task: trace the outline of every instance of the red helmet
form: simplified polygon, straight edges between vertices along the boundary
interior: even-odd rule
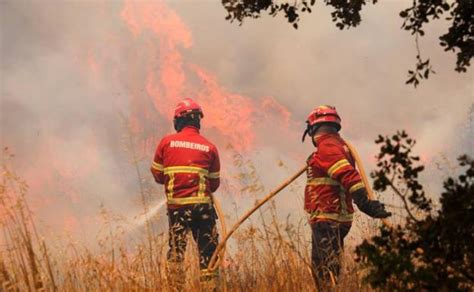
[[[323,123],[331,123],[335,125],[338,131],[341,127],[341,119],[337,112],[335,107],[327,105],[323,105],[317,107],[311,112],[307,118],[306,122],[307,124],[307,128],[304,133],[302,140],[304,141],[306,134],[313,135],[318,126]]]
[[[306,122],[307,122],[308,126],[313,126],[322,123],[328,122],[337,124],[340,130],[341,123],[341,119],[337,112],[335,107],[326,105],[322,105],[324,106],[319,106],[312,111],[309,115]]]
[[[177,104],[177,105],[175,109],[174,118],[179,118],[194,113],[199,113],[202,119],[203,116],[204,118],[203,112],[200,106],[200,105],[190,98],[186,98]]]

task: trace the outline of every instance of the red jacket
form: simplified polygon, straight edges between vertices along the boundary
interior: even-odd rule
[[[218,189],[220,182],[219,176],[220,164],[217,148],[205,138],[199,134],[199,129],[189,126],[183,129],[178,133],[166,136],[162,139],[157,148],[152,165],[151,171],[157,183],[164,184],[167,198],[168,207],[172,209],[178,208],[184,205],[203,203],[212,203],[211,194]]]
[[[310,223],[314,223],[320,221],[333,221],[351,224],[354,211],[352,203],[352,193],[357,190],[365,187],[358,172],[355,168],[355,162],[344,140],[336,133],[329,133],[317,136],[316,139],[317,150],[308,158],[307,183],[305,189],[305,210],[311,214]]]

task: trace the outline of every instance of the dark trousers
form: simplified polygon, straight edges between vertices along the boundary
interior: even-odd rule
[[[216,222],[217,216],[213,205],[209,204],[195,204],[181,207],[177,209],[168,209],[169,227],[169,245],[168,260],[172,262],[179,262],[183,261],[187,243],[187,235],[190,230],[194,239],[197,244],[200,255],[200,269],[206,269],[213,254],[216,249],[218,242],[218,235],[216,227]]]
[[[349,224],[341,224],[336,222],[326,221],[324,222],[317,222],[311,225],[312,231],[312,262],[314,273],[316,283],[320,289],[324,290],[324,287],[329,287],[331,280],[331,273],[336,281],[340,271],[340,255],[343,249],[343,242],[351,227]]]

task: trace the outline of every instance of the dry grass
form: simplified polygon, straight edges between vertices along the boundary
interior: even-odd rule
[[[163,291],[173,291],[166,266],[167,236],[154,233],[149,223],[145,225],[145,236],[132,248],[122,227],[115,218],[104,210],[101,215],[104,227],[98,242],[99,249],[92,250],[72,241],[57,247],[58,242],[46,242],[37,230],[32,215],[25,198],[29,186],[11,169],[9,154],[5,151],[0,186],[0,223],[2,235],[0,237],[0,291],[140,291],[144,290]],[[266,209],[266,216],[261,215],[236,233],[232,241],[232,245],[221,270],[221,286],[223,290],[234,291],[315,291],[310,268],[310,243],[307,238],[308,226],[302,221],[297,225],[277,220],[275,204]],[[349,251],[344,256],[344,275],[335,291],[356,291],[365,290],[361,284],[361,274]],[[185,263],[186,277],[185,291],[199,291],[199,273],[196,247],[190,241]]]

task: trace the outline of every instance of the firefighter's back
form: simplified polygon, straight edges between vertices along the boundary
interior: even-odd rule
[[[203,203],[211,203],[212,184],[209,180],[215,180],[219,175],[218,154],[215,146],[208,140],[199,133],[198,129],[191,127],[186,127],[180,132],[165,137],[162,141],[163,172],[165,180],[165,188],[169,207],[174,208],[183,205]]]

